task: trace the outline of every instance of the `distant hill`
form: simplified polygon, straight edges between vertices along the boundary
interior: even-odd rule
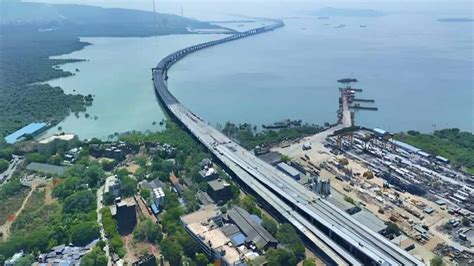
[[[73,59],[50,59],[50,56],[69,53],[84,48],[88,43],[80,41],[79,37],[111,36],[116,37],[137,37],[168,34],[180,34],[189,33],[187,28],[202,29],[220,28],[208,23],[169,14],[156,14],[144,11],[121,9],[109,9],[97,7],[78,5],[65,5],[33,3],[0,0],[0,145],[4,136],[32,122],[38,121],[49,122],[53,125],[62,120],[70,114],[84,112],[91,103],[86,96],[80,95],[65,94],[61,88],[39,83],[57,78],[71,76],[75,74],[52,67],[58,64],[78,61]]]
[[[474,22],[474,19],[468,18],[441,18],[437,20],[440,22]]]
[[[185,33],[187,27],[208,29],[210,28],[219,28],[208,23],[175,15],[158,13],[156,15],[152,12],[137,10],[113,8],[104,8],[92,6],[63,4],[53,4],[35,3],[15,1],[10,1],[6,2],[0,2],[0,26],[5,27],[16,27],[26,25],[37,25],[39,30],[66,30],[75,35],[82,36],[145,36],[161,34],[180,33]]]
[[[370,9],[362,9],[342,8],[338,8],[326,7],[309,13],[314,16],[333,17],[339,16],[340,17],[377,17],[387,15],[383,12],[382,12]]]

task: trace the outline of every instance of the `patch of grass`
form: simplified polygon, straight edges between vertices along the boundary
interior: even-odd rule
[[[402,141],[422,149],[425,151],[434,155],[440,155],[450,160],[453,165],[457,167],[461,166],[466,167],[467,171],[473,174],[474,164],[474,134],[467,132],[463,132],[458,129],[454,128],[452,129],[446,129],[438,130],[431,134],[426,134],[415,131],[408,131],[405,133],[396,134],[395,138]]]
[[[18,210],[21,206],[28,193],[28,188],[24,187],[21,188],[21,189],[17,191],[17,193],[6,199],[0,200],[0,225],[3,225],[7,220],[9,215],[14,215]]]
[[[467,167],[465,170],[466,172],[472,175],[474,175],[474,167]]]

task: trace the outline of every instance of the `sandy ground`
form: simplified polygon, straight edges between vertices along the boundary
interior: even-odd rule
[[[400,219],[396,222],[403,231],[405,231],[416,243],[416,248],[410,252],[417,257],[422,258],[425,262],[430,260],[434,255],[432,251],[437,244],[445,242],[450,243],[451,241],[450,237],[436,230],[436,227],[447,222],[453,217],[436,204],[424,198],[406,193],[401,193],[389,188],[384,190],[383,186],[384,180],[375,176],[373,179],[368,180],[362,177],[363,173],[368,170],[361,161],[349,160],[348,168],[352,169],[353,173],[360,173],[360,177],[356,177],[356,187],[351,187],[348,182],[343,182],[336,179],[334,174],[323,169],[320,174],[323,178],[330,179],[332,188],[343,194],[351,197],[357,202],[363,202],[366,204],[365,208],[384,221],[389,221],[392,215]],[[341,156],[337,157],[329,152],[329,150],[323,146],[322,142],[326,138],[327,134],[318,134],[314,136],[305,138],[285,148],[277,147],[272,149],[299,161],[303,165],[309,166],[308,163],[301,159],[305,154],[314,165],[318,165],[323,162],[337,161]],[[359,185],[368,188],[378,187],[384,195],[390,195],[394,197],[398,192],[399,198],[405,203],[403,204],[423,215],[424,219],[420,220],[405,210],[386,200],[382,203],[375,199],[376,193],[365,188],[361,194]],[[413,239],[417,233],[412,226],[418,223],[428,225],[432,236],[430,240],[424,244],[422,244]],[[424,207],[430,207],[434,209],[434,213],[430,215],[423,212]],[[302,146],[304,143],[308,143],[312,146],[310,150],[303,151]],[[414,222],[412,224],[408,223],[408,219],[401,218],[398,214],[402,214]],[[382,208],[385,209],[385,213],[381,215],[378,211]],[[345,190],[344,187],[353,189],[349,192]],[[337,172],[337,168],[333,169]]]
[[[130,163],[126,168],[128,172],[132,173],[130,174],[135,174],[137,170],[138,170],[140,166],[134,163]]]

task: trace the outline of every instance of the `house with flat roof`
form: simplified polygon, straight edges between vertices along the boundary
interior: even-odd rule
[[[219,178],[219,179],[208,182],[207,193],[215,202],[223,201],[224,202],[230,199],[232,195],[231,192],[230,185],[228,182],[221,178]]]
[[[151,205],[152,211],[153,211],[155,215],[159,213],[161,208],[163,207],[165,194],[165,187],[163,183],[157,178],[151,181],[143,181],[140,183],[140,187],[148,189],[150,192],[152,201]]]
[[[219,208],[215,205],[206,205],[199,210],[192,213],[181,216],[180,220],[186,231],[198,244],[201,249],[214,263],[214,265],[246,265],[247,261],[253,261],[262,256],[247,246],[257,242],[269,243],[274,241],[262,227],[258,225],[248,213],[242,215],[238,210],[232,215],[240,224],[240,226],[235,223],[231,219],[225,218]],[[246,233],[239,227],[245,227]]]

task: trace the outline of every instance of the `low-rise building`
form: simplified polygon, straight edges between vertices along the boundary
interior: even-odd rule
[[[173,174],[171,174],[169,178],[170,182],[171,182],[176,193],[180,194],[182,193],[184,189],[181,183],[180,182],[179,178],[177,177]]]
[[[148,189],[150,191],[152,203],[151,202],[153,212],[155,212],[153,209],[153,203],[158,210],[158,212],[163,207],[165,194],[165,187],[163,183],[157,178],[151,181],[144,181],[140,183],[140,187]]]
[[[82,258],[86,253],[93,249],[96,244],[100,239],[96,239],[84,247],[80,247],[71,245],[59,245],[52,248],[46,253],[39,255],[37,259],[40,264],[38,265],[79,265]]]
[[[266,244],[275,242],[269,237],[260,229],[254,229],[259,226],[254,224],[249,225],[253,220],[249,216],[244,214],[245,218],[242,218],[240,212],[231,209],[232,217],[239,222],[241,227],[245,228],[249,235],[246,235],[237,224],[233,223],[233,220],[229,218],[224,219],[223,215],[217,206],[213,205],[206,205],[198,211],[182,216],[181,221],[185,229],[188,233],[198,244],[204,253],[217,265],[247,265],[245,261],[252,261],[263,256],[249,247],[255,243]]]
[[[362,210],[352,215],[353,219],[364,225],[368,228],[375,232],[380,233],[386,229],[387,225],[381,220],[373,214],[372,213],[365,210]]]
[[[157,265],[156,258],[154,255],[147,254],[149,255],[144,255],[139,257],[138,260],[132,263],[132,266],[155,266]]]
[[[270,152],[259,155],[258,158],[259,158],[265,162],[274,166],[275,166],[282,162],[282,156],[280,153],[271,151]]]
[[[210,159],[206,158],[204,158],[199,164],[200,168],[202,169],[211,168],[212,166],[212,161]]]
[[[21,251],[16,253],[10,258],[10,259],[4,262],[4,266],[14,266],[17,260],[18,260],[23,257],[24,254],[23,251]]]
[[[200,178],[207,181],[215,180],[219,178],[219,176],[217,172],[214,168],[210,167],[210,168],[207,167],[199,171]]]
[[[239,241],[245,243],[248,247],[253,246],[260,250],[265,250],[271,247],[277,248],[278,241],[267,231],[258,223],[255,220],[247,211],[237,206],[235,206],[227,211],[227,219],[236,225],[236,226],[243,235],[243,237],[237,234],[232,239],[235,241]]]
[[[65,173],[67,169],[67,167],[54,165],[49,164],[32,162],[25,168],[29,171],[37,172],[41,174],[53,175],[56,176],[64,176]]]
[[[291,177],[296,180],[300,180],[302,175],[303,175],[302,173],[293,167],[283,162],[277,164],[277,169],[281,171]]]
[[[118,176],[113,175],[106,178],[105,184],[104,187],[104,193],[111,193],[114,197],[115,198],[120,197],[121,189],[120,182],[117,177]]]
[[[48,124],[47,123],[39,122],[33,122],[35,123],[31,123],[24,127],[12,133],[4,138],[5,142],[9,144],[13,144],[26,138],[29,136],[35,136],[42,132],[48,128]]]
[[[224,202],[230,199],[232,195],[231,194],[230,184],[220,177],[219,179],[208,182],[207,193],[215,202],[219,202],[222,201]]]
[[[465,241],[469,241],[470,242],[470,246],[473,247],[474,245],[474,229],[470,228],[465,228],[467,229],[460,230],[459,234],[459,238]]]

